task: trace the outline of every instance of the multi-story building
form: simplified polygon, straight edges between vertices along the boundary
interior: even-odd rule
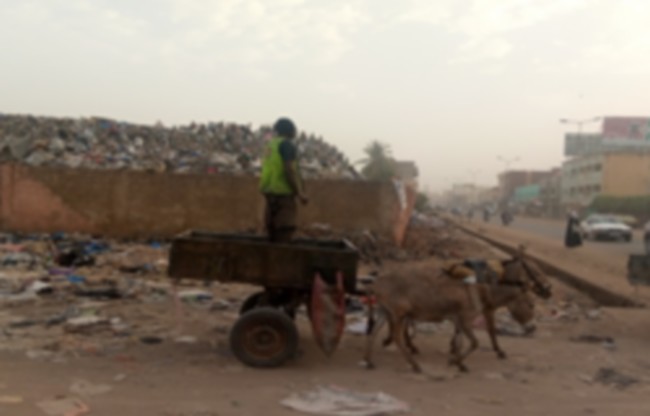
[[[650,117],[604,117],[601,132],[581,134],[567,134],[565,138],[565,156],[572,157],[563,163],[561,179],[561,206],[566,207],[587,207],[597,195],[618,196],[633,196],[650,194]]]
[[[552,170],[550,175],[543,179],[540,183],[540,194],[539,198],[542,206],[543,215],[556,218],[563,215],[561,203],[562,187],[562,170],[558,168]]]
[[[562,173],[562,206],[587,207],[597,195],[620,196],[650,195],[650,151],[643,152],[611,151],[606,153],[589,155],[571,159],[564,163]]]
[[[538,183],[546,177],[550,175],[550,171],[513,170],[504,172],[499,175],[499,181],[500,199],[502,203],[510,200],[513,196],[516,189],[522,187]]]

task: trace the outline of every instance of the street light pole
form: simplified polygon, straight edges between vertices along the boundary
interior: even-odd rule
[[[591,117],[593,118],[581,119],[570,119],[562,118],[558,121],[563,124],[570,124],[577,125],[578,129],[578,134],[582,134],[582,126],[585,124],[599,121],[603,118],[601,117]]]
[[[504,163],[505,168],[505,172],[509,170],[511,165],[519,161],[521,157],[517,156],[512,158],[506,158],[502,156],[497,156],[497,159],[503,163]]]

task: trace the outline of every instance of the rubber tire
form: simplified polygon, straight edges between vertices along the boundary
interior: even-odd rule
[[[253,294],[248,297],[242,304],[239,311],[239,315],[241,316],[250,311],[258,307],[260,298],[265,293],[261,291]]]
[[[239,318],[231,330],[230,335],[230,344],[231,350],[237,359],[244,364],[256,368],[275,368],[281,366],[291,359],[295,357],[298,349],[299,339],[298,331],[294,323],[287,314],[277,309],[268,307],[260,307],[249,311]],[[278,353],[270,357],[259,357],[243,348],[247,334],[247,330],[258,325],[271,326],[275,332],[279,332],[281,336],[285,338],[285,345]]]

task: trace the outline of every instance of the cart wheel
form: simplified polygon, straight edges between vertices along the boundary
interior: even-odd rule
[[[294,357],[297,351],[299,338],[297,329],[294,323],[285,313],[273,308],[261,307],[249,311],[239,318],[230,332],[230,346],[235,356],[243,363],[252,367],[269,368],[280,366],[290,359]]]

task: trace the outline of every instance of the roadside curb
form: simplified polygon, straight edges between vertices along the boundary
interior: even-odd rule
[[[624,307],[645,308],[645,304],[628,296],[593,283],[583,277],[563,268],[557,266],[535,254],[536,253],[527,250],[527,255],[532,259],[537,262],[544,271],[568,285],[584,293],[603,306],[616,307]],[[484,241],[511,255],[518,251],[518,245],[513,244],[494,237],[460,224],[452,219],[447,218],[448,221],[462,231],[474,237]]]

